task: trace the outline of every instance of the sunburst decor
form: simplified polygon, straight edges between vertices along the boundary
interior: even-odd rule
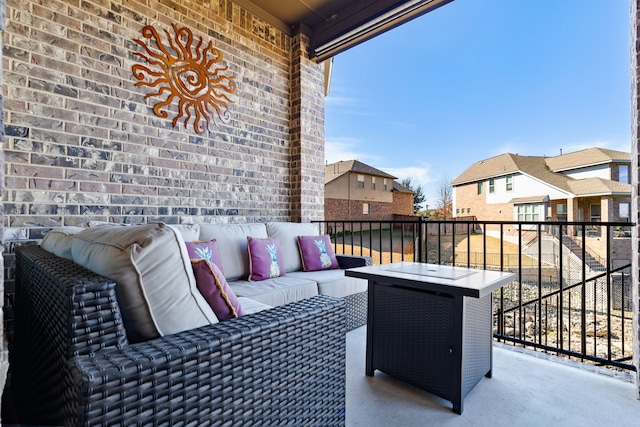
[[[185,129],[189,121],[193,119],[193,128],[197,134],[202,134],[207,130],[211,132],[213,124],[218,125],[218,121],[228,123],[231,118],[231,111],[228,105],[234,103],[228,96],[235,94],[237,88],[233,76],[223,74],[228,70],[228,66],[220,66],[223,56],[219,49],[214,48],[211,40],[205,48],[201,36],[195,47],[192,30],[185,28],[179,28],[172,23],[173,35],[168,30],[164,30],[170,48],[166,47],[154,26],[145,26],[142,30],[142,35],[150,42],[153,38],[158,51],[153,50],[142,39],[133,40],[145,49],[146,54],[137,52],[136,55],[146,61],[147,65],[133,64],[132,71],[134,76],[138,81],[135,86],[144,86],[157,89],[157,91],[146,95],[145,98],[153,97],[158,99],[152,110],[159,118],[167,118],[169,114],[165,109],[176,99],[178,100],[178,111],[172,122],[174,127],[182,118]]]

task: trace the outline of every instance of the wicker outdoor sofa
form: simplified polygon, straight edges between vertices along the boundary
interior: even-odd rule
[[[361,302],[363,295],[340,297],[319,295],[251,313],[241,317],[133,343],[128,336],[118,299],[115,282],[37,246],[24,246],[16,249],[15,333],[10,358],[10,379],[7,384],[12,395],[19,424],[56,425],[252,425],[338,426],[345,424],[345,332],[362,323]],[[371,261],[360,257],[349,257],[346,265],[352,266]]]

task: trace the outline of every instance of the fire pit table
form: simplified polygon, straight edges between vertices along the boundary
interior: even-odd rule
[[[366,375],[373,376],[376,369],[409,383],[452,402],[454,412],[461,414],[463,410],[463,399],[483,376],[492,377],[492,315],[491,292],[513,281],[516,276],[512,273],[464,268],[422,263],[402,262],[346,270],[345,275],[368,280],[367,342],[366,347]]]

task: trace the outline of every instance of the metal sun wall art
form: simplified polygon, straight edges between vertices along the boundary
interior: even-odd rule
[[[228,96],[235,94],[237,88],[233,76],[223,74],[229,67],[217,65],[224,59],[222,53],[212,45],[211,40],[204,49],[202,37],[194,47],[193,32],[187,28],[179,28],[172,23],[173,35],[168,30],[164,30],[170,49],[163,44],[161,37],[153,26],[145,26],[142,30],[142,34],[149,42],[153,38],[160,53],[155,53],[142,39],[133,40],[145,49],[146,54],[137,52],[136,55],[145,60],[148,65],[134,64],[132,70],[134,77],[139,80],[135,85],[156,88],[156,92],[147,94],[145,98],[155,97],[159,100],[153,107],[154,114],[161,118],[168,118],[168,113],[163,108],[168,107],[176,97],[178,101],[178,111],[172,121],[174,128],[182,118],[185,129],[192,118],[195,133],[202,134],[206,131],[212,131],[212,124],[219,125],[218,120],[227,124],[231,118],[231,111],[228,105],[234,103]]]

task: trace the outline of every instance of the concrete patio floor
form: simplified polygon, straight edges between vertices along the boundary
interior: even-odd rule
[[[450,402],[376,371],[374,377],[366,377],[365,370],[366,325],[347,333],[347,386],[346,427],[406,426],[640,426],[640,401],[630,375],[611,376],[602,373],[602,368],[582,367],[577,363],[559,360],[553,357],[520,350],[501,344],[494,343],[493,378],[483,378],[465,398],[463,415],[454,414]]]

